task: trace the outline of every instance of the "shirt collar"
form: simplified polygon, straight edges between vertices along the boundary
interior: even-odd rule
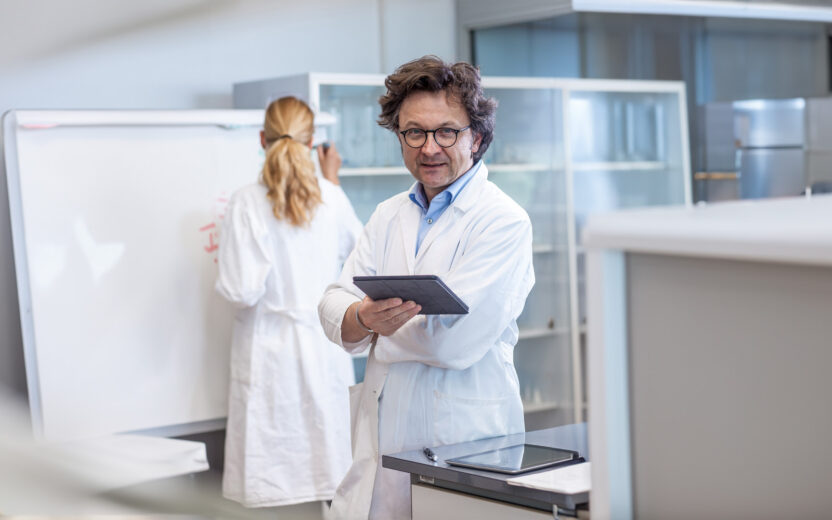
[[[469,170],[458,178],[444,190],[435,196],[434,200],[438,198],[444,201],[444,205],[449,205],[456,200],[459,194],[468,183],[476,174],[479,170],[483,162],[479,160]],[[429,205],[421,182],[415,182],[408,195],[411,200],[425,211],[427,211]]]

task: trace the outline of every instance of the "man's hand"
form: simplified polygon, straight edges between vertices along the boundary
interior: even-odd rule
[[[353,343],[359,341],[369,335],[368,328],[382,336],[390,336],[417,314],[421,311],[421,306],[412,301],[402,302],[401,298],[393,298],[375,301],[366,296],[362,301],[352,304],[346,311],[342,325],[341,333],[343,341]],[[360,318],[360,323],[356,320]]]
[[[412,301],[402,302],[401,298],[393,298],[375,301],[366,296],[359,306],[358,316],[362,324],[383,336],[389,336],[394,333],[421,310],[421,306]]]

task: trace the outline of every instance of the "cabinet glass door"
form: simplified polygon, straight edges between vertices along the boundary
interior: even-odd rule
[[[377,121],[380,110],[378,99],[386,90],[380,86],[348,85],[327,85],[319,86],[320,109],[335,116],[335,123],[329,130],[329,137],[337,146],[343,161],[340,177],[341,185],[352,203],[359,218],[366,223],[378,203],[398,193],[409,189],[414,180],[403,165],[398,140],[394,133],[379,126]]]
[[[489,178],[526,210],[531,219],[533,230],[533,257],[536,282],[518,322],[520,339],[513,352],[526,414],[527,430],[572,422],[571,334],[570,329],[569,280],[564,156],[563,152],[562,95],[558,90],[539,88],[486,88],[486,94],[497,99],[499,105],[494,139],[484,158],[489,171]]]
[[[684,139],[682,133],[679,92],[644,92],[572,91],[569,100],[569,131],[573,181],[573,201],[577,246],[576,267],[581,366],[585,375],[586,338],[585,333],[586,313],[585,256],[580,245],[582,227],[590,214],[627,208],[663,205],[677,205],[686,203]],[[582,377],[582,392],[586,396],[586,377]]]
[[[336,144],[343,161],[339,176],[342,188],[351,202],[359,219],[366,224],[378,204],[396,194],[409,189],[415,180],[403,165],[398,140],[393,132],[379,126],[377,121],[380,110],[378,99],[386,90],[381,86],[322,84],[318,87],[320,110],[334,116],[335,122],[328,132],[328,138]],[[366,368],[367,352],[353,356],[353,360],[356,382],[363,381]]]
[[[584,223],[589,214],[631,207],[684,204],[685,196],[679,102],[678,93],[584,92],[577,91],[570,94],[570,137],[574,192],[573,199],[578,241]]]

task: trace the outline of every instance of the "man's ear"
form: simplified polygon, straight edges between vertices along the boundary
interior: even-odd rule
[[[482,135],[478,134],[476,134],[476,136],[472,144],[471,151],[472,149],[472,154],[477,152],[479,149],[482,139]]]
[[[264,130],[262,130],[259,132],[260,136],[260,140],[262,148],[265,149],[267,148],[266,143],[265,134]]]

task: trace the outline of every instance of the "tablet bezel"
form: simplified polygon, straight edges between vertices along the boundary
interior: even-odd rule
[[[441,315],[461,315],[468,314],[469,308],[437,275],[386,275],[382,276],[353,276],[353,283],[368,296],[375,300],[397,297],[407,300],[412,298],[401,297],[402,293],[394,294],[380,294],[372,289],[372,284],[388,284],[402,281],[409,282],[421,282],[430,283],[432,287],[438,287],[444,299],[440,307],[443,312],[428,312],[429,308],[425,307],[424,302],[417,301],[423,308],[420,314]]]

